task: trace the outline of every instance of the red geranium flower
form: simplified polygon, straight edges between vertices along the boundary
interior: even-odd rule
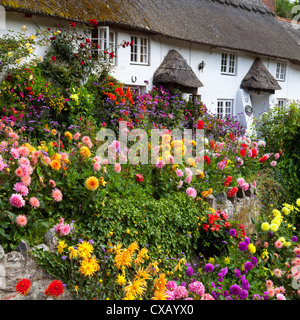
[[[224,225],[226,227],[230,227],[231,226],[229,222],[227,220]]]
[[[136,181],[139,183],[143,182],[143,176],[140,174],[136,174]]]
[[[215,225],[216,231],[220,231],[219,230],[221,226],[222,225]]]
[[[84,61],[79,62],[82,64],[80,65],[84,65],[85,64]]]
[[[107,125],[104,121],[102,124],[103,128],[104,127]]]
[[[56,57],[55,56],[51,56],[51,59],[53,62],[56,61]]]
[[[76,27],[76,23],[74,22],[70,22],[71,27],[75,28]]]
[[[90,39],[86,39],[86,43],[90,43]]]
[[[206,231],[208,231],[209,227],[209,225],[207,224],[203,224],[203,229]]]
[[[44,293],[46,296],[52,296],[58,298],[58,296],[62,295],[64,291],[63,283],[59,280],[53,280],[48,286],[45,290]]]
[[[232,142],[235,138],[234,134],[232,133],[230,133],[229,138]]]
[[[238,189],[237,187],[234,187],[226,194],[230,197],[232,197],[237,193]]]
[[[31,287],[31,280],[30,282],[29,278],[23,278],[19,280],[15,287],[15,291],[16,290],[18,294],[23,295],[27,295]]]

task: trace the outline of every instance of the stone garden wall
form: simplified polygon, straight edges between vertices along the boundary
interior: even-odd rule
[[[0,244],[0,300],[45,300],[44,290],[53,279],[42,270],[32,258],[29,252],[35,248],[31,249],[25,241],[21,241],[16,250],[6,254]],[[216,210],[226,211],[229,219],[234,219],[239,221],[245,225],[247,235],[249,235],[254,231],[254,226],[251,221],[251,217],[258,218],[261,205],[258,197],[255,192],[254,188],[251,186],[245,193],[241,188],[234,197],[228,199],[227,193],[222,192],[215,196],[209,195],[205,200]],[[31,290],[27,296],[20,296],[15,291],[15,286],[18,280],[24,277],[30,277],[32,284]],[[58,241],[54,234],[54,230],[50,229],[45,235],[44,240],[45,243],[36,247],[41,247],[45,250],[55,251]],[[58,299],[72,300],[72,297],[66,289],[64,295]],[[48,297],[47,300],[52,299]]]
[[[35,248],[31,249],[25,241],[21,241],[16,250],[17,251],[12,251],[6,254],[5,253],[1,245],[0,246],[0,300],[54,300],[50,297],[45,298],[44,291],[48,285],[53,279],[40,268],[38,266],[35,260],[31,256],[29,252]],[[15,286],[18,280],[25,277],[29,277],[32,284],[30,291],[27,296],[22,296],[16,293]],[[54,237],[52,228],[45,234],[45,243],[36,247],[42,248],[45,250],[49,250],[54,247],[57,238]],[[69,292],[66,289],[62,296],[57,299],[59,300],[73,300]]]
[[[240,188],[234,197],[228,197],[226,192],[222,192],[214,196],[210,195],[204,199],[209,203],[211,207],[217,211],[219,210],[224,211],[227,213],[229,219],[240,221],[245,227],[246,234],[249,235],[254,232],[255,225],[252,223],[251,218],[252,217],[256,219],[259,215],[261,207],[261,202],[259,198],[256,193],[256,189],[250,184],[249,190],[244,191]]]

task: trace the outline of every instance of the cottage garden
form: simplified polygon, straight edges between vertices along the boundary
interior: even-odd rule
[[[299,300],[300,293],[298,280],[300,276],[299,216],[300,200],[299,179],[299,105],[293,101],[285,107],[275,108],[256,122],[256,135],[250,136],[235,118],[219,119],[208,111],[203,103],[182,100],[179,93],[155,87],[149,92],[142,94],[132,92],[112,77],[110,61],[116,53],[104,52],[102,62],[95,64],[93,46],[87,36],[78,32],[74,22],[66,28],[59,27],[28,35],[26,25],[22,30],[0,38],[0,68],[2,75],[0,86],[1,119],[0,124],[0,188],[0,225],[1,245],[6,252],[14,250],[22,238],[32,246],[42,243],[46,231],[53,227],[59,242],[55,251],[33,250],[32,254],[41,267],[55,278],[44,291],[45,296],[62,297],[66,288],[75,299],[216,300]],[[231,200],[241,189],[245,192],[250,188],[254,189],[262,204],[258,219],[251,218],[255,231],[251,233],[240,221],[230,219],[225,211],[215,211],[205,199],[224,191]],[[138,151],[156,155],[154,164],[143,164],[138,161],[128,161],[129,149],[121,149],[118,137],[108,145],[108,152],[116,160],[113,165],[101,157],[97,151],[105,142],[97,133],[102,129],[110,129],[118,133],[119,125],[125,123],[124,135],[138,128],[151,137],[146,149]],[[193,170],[201,160],[188,155],[189,146],[196,147],[196,129],[204,131],[204,171]],[[20,278],[16,285],[17,294],[27,295],[31,288],[31,278]],[[170,135],[173,128],[193,128],[194,135],[190,140]],[[160,130],[162,138],[158,147],[152,149],[151,136],[154,130]],[[46,45],[50,48],[43,58],[35,54],[38,45]],[[173,163],[176,151],[183,155],[183,164]],[[122,42],[119,49],[133,44]],[[93,28],[96,22],[91,19],[89,28]]]

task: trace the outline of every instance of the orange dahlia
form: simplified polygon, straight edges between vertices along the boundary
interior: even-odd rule
[[[62,295],[64,291],[63,283],[59,280],[53,280],[48,286],[45,290],[44,293],[45,296],[52,296],[58,298],[58,296]]]
[[[61,167],[61,165],[59,161],[57,160],[52,160],[50,164],[51,168],[55,170],[59,170]]]
[[[29,278],[21,278],[17,283],[15,287],[16,292],[21,295],[27,295],[31,287],[31,280],[30,282]]]
[[[81,156],[83,156],[84,159],[90,157],[91,153],[90,149],[88,147],[84,146],[80,148],[79,152]]]
[[[90,177],[86,180],[85,184],[87,188],[87,189],[92,190],[96,190],[99,186],[99,181],[96,177],[92,176]]]

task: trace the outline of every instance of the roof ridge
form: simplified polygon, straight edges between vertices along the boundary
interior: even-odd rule
[[[224,4],[245,10],[250,11],[257,12],[263,14],[269,14],[274,15],[274,13],[264,4],[262,0],[256,1],[258,0],[209,0],[207,1],[217,2],[220,4],[224,5]]]

